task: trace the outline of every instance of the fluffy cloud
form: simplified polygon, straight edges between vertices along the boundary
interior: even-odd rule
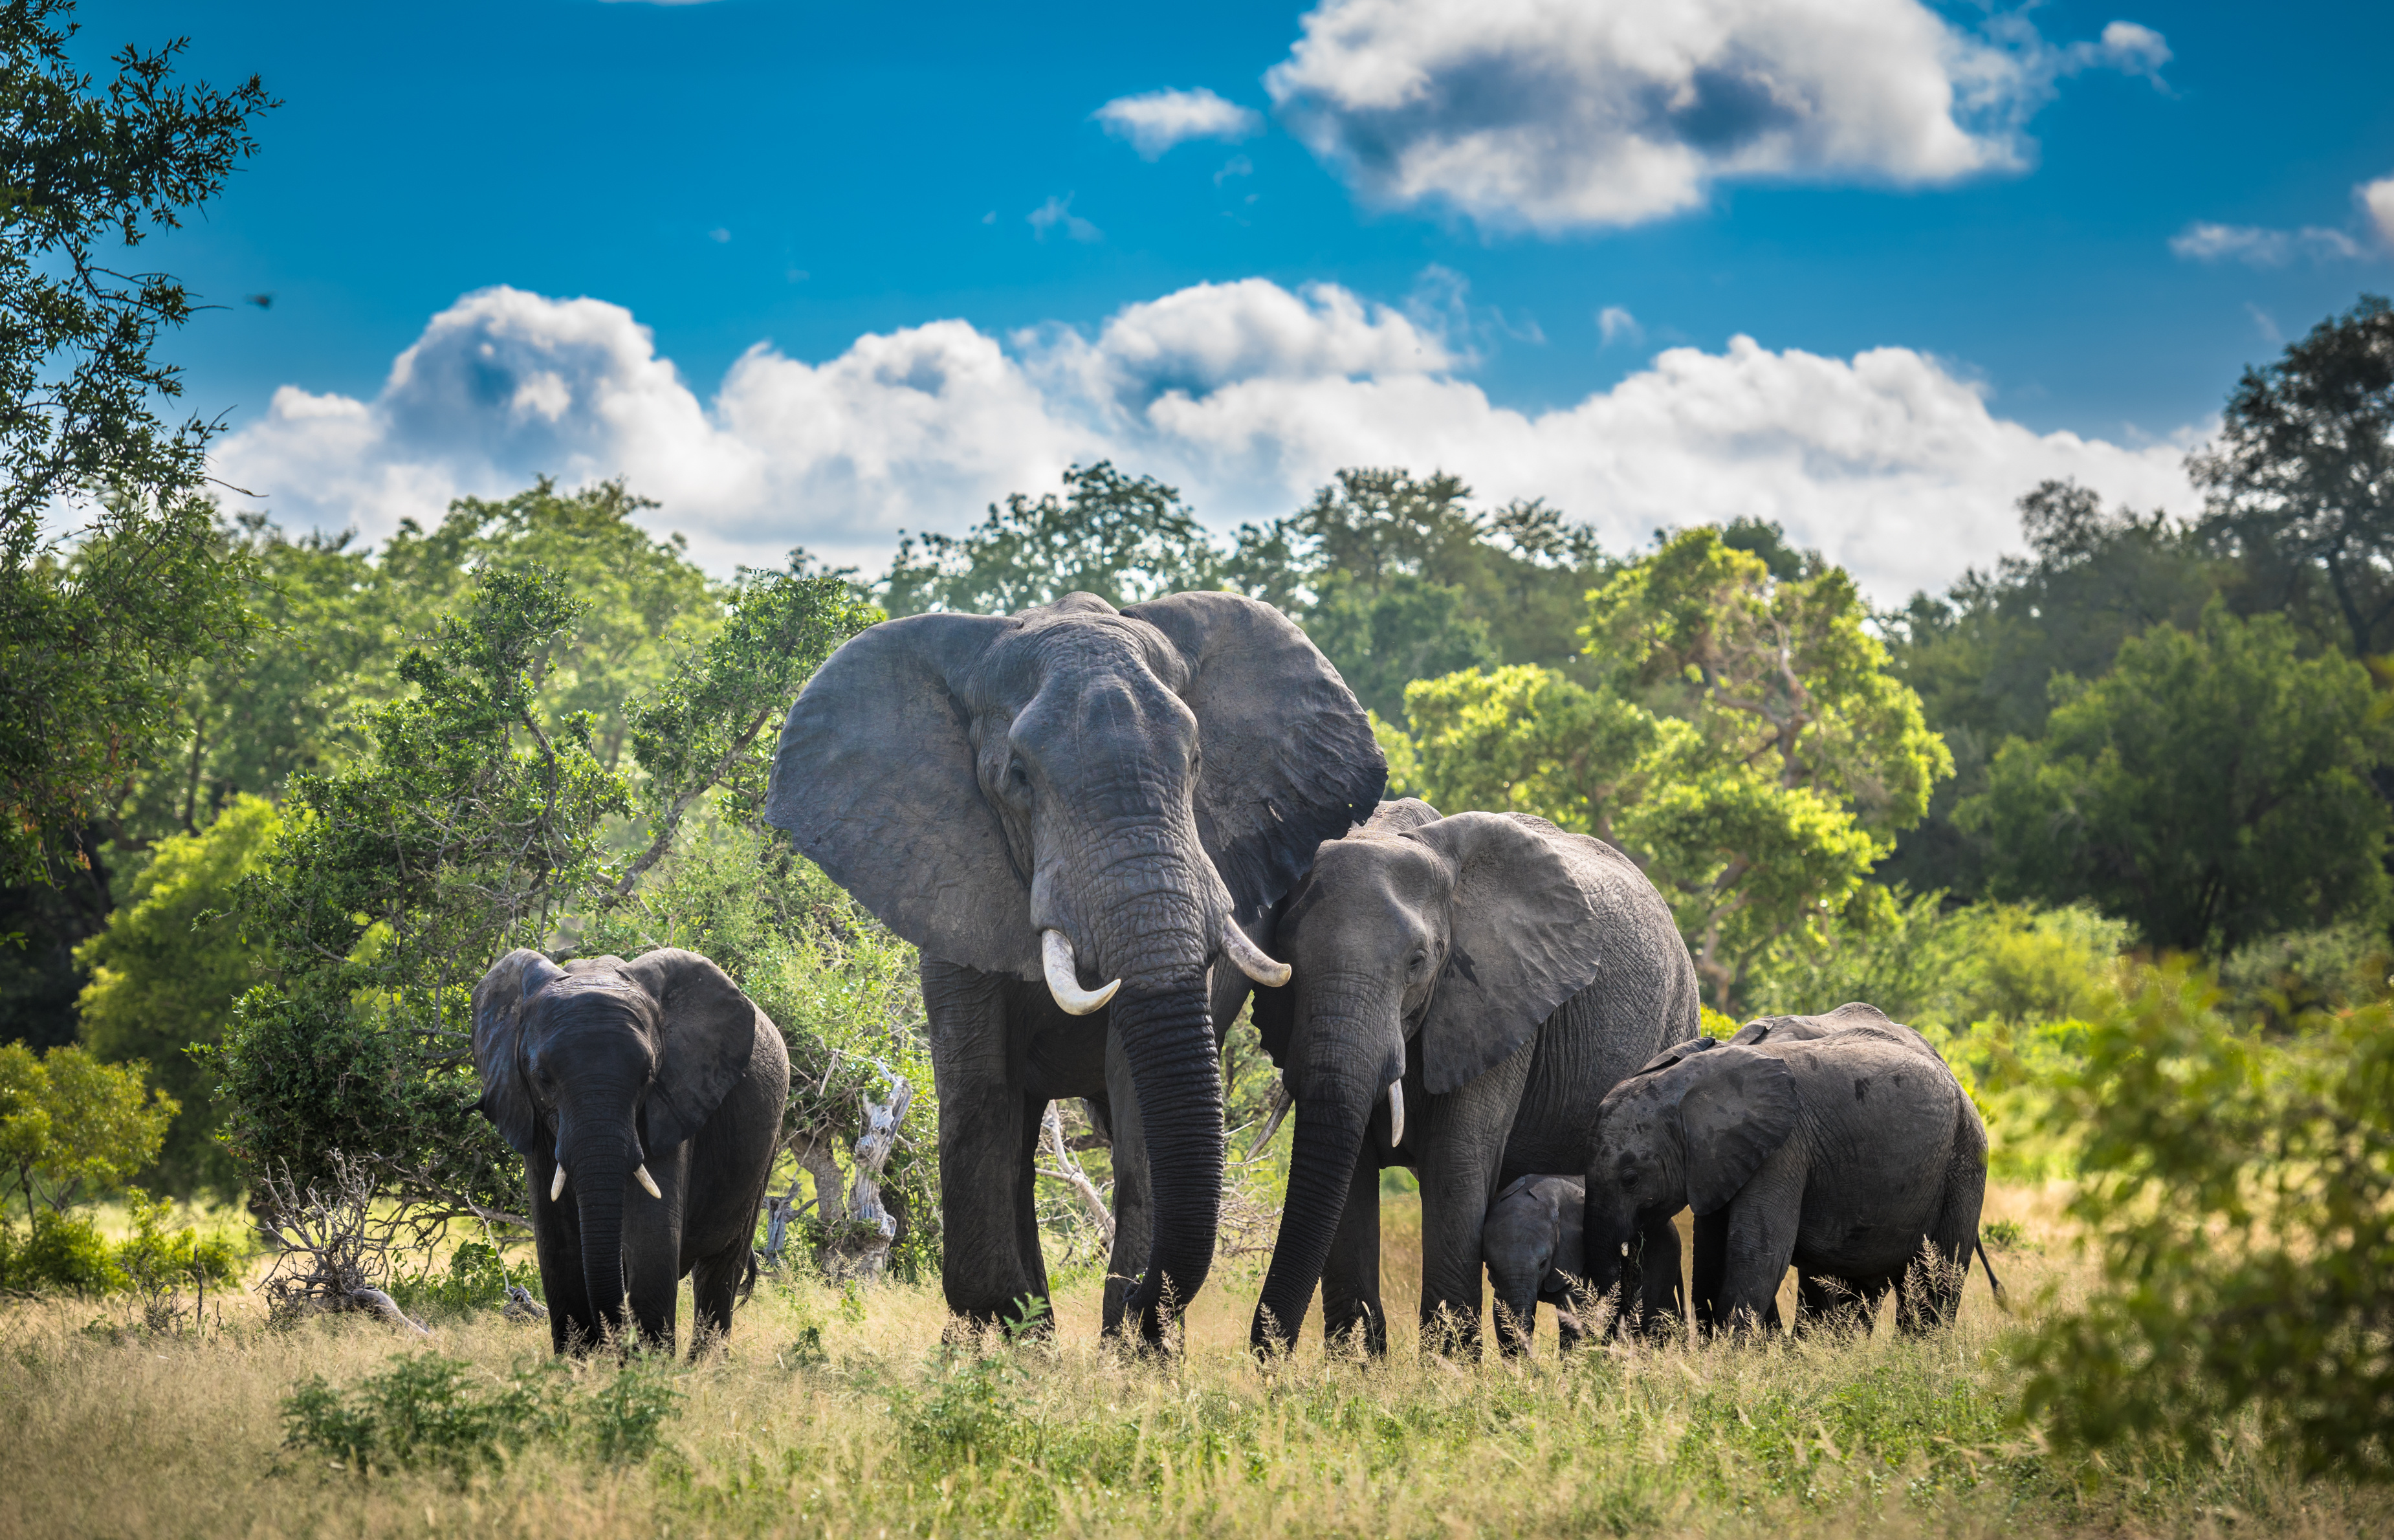
[[[1326,0],[1303,19],[1304,36],[1265,79],[1277,109],[1301,138],[1374,201],[1389,205],[1445,204],[1489,228],[1563,229],[1637,224],[1695,207],[1721,179],[1800,179],[1933,185],[2024,165],[2031,148],[2019,130],[2061,76],[2095,67],[2152,76],[2170,54],[2159,33],[2115,21],[2096,41],[2054,48],[2019,14],[1993,17],[1980,33],[1960,31],[1918,0]]]
[[[627,310],[592,299],[557,300],[502,287],[467,296],[433,320],[370,401],[283,388],[266,415],[220,441],[217,475],[261,494],[287,527],[355,527],[378,540],[402,517],[435,519],[452,495],[506,493],[546,472],[571,484],[618,473],[662,504],[657,527],[683,530],[708,566],[777,562],[792,546],[877,571],[901,528],[960,531],[1006,491],[1051,488],[1066,464],[1105,456],[1175,482],[1216,526],[1289,512],[1338,467],[1373,463],[1458,472],[1488,501],[1543,495],[1626,549],[1664,526],[1744,516],[1781,520],[1792,536],[1848,565],[1882,600],[1944,581],[2015,544],[2014,498],[2045,477],[2072,476],[2140,507],[2193,507],[2179,465],[2190,436],[2140,447],[2032,429],[1992,414],[1982,392],[1924,353],[1889,347],[1838,360],[1734,339],[1723,352],[1675,348],[1613,388],[1559,409],[1526,413],[1491,401],[1435,312],[1374,305],[1334,284],[1288,289],[1252,280],[1185,289],[1119,311],[1093,333],[1055,325],[998,339],[955,319],[860,338],[835,358],[808,363],[759,345],[736,362],[709,402],[690,389]]]
[[[1114,99],[1091,114],[1112,135],[1128,140],[1140,156],[1152,162],[1180,142],[1195,139],[1240,140],[1261,131],[1262,120],[1256,112],[1225,99],[1208,88],[1190,90],[1163,90]]]
[[[2359,235],[2345,230],[2310,225],[2293,230],[2199,221],[2190,223],[2168,242],[2172,252],[2182,258],[2208,262],[2234,260],[2255,267],[2281,267],[2298,257],[2316,260],[2368,258],[2374,245],[2379,253],[2394,253],[2394,176],[2353,187]]]

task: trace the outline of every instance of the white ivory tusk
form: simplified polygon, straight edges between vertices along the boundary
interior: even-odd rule
[[[1292,972],[1289,965],[1272,959],[1253,942],[1234,920],[1225,920],[1222,938],[1223,949],[1243,974],[1256,983],[1274,988],[1286,986]]]
[[[1261,1132],[1252,1143],[1247,1159],[1252,1161],[1269,1141],[1293,1103],[1283,1080],[1276,1080],[1268,1103],[1266,1119]]]
[[[562,1162],[559,1162],[556,1166],[549,1193],[549,1202],[556,1203],[560,1199],[567,1183],[567,1170]]]
[[[1076,960],[1071,941],[1059,930],[1050,928],[1043,932],[1043,954],[1046,980],[1058,1006],[1069,1014],[1079,1016],[1088,1014],[1108,1004],[1121,985],[1118,978],[1094,992],[1082,989],[1078,984]]]
[[[1391,1082],[1388,1088],[1391,1125],[1391,1149],[1401,1145],[1404,1137],[1405,1116],[1401,1082]]]
[[[635,1178],[643,1189],[653,1198],[662,1199],[663,1194],[658,1185],[642,1162],[635,1170]]]

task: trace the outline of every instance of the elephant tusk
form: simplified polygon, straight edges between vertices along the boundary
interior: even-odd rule
[[[1293,972],[1289,965],[1272,959],[1252,941],[1235,921],[1225,919],[1222,937],[1222,946],[1242,972],[1255,983],[1275,988],[1286,985]]]
[[[1247,1160],[1252,1161],[1268,1145],[1293,1103],[1283,1080],[1276,1079],[1271,1094],[1268,1100],[1265,1123],[1261,1132],[1251,1145]]]
[[[1392,1149],[1401,1145],[1404,1137],[1405,1116],[1401,1082],[1391,1082],[1388,1088],[1391,1127],[1390,1144]]]
[[[1057,1005],[1070,1015],[1088,1015],[1107,1004],[1121,986],[1118,978],[1096,991],[1084,990],[1078,985],[1076,958],[1071,941],[1061,931],[1050,928],[1043,932],[1043,954],[1046,980]]]
[[[664,1193],[642,1162],[636,1169],[634,1176],[642,1188],[653,1198],[662,1200]]]
[[[549,1194],[549,1202],[554,1203],[559,1201],[567,1184],[567,1169],[561,1161],[556,1165]]]

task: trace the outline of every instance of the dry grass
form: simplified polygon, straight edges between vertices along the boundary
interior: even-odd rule
[[[2059,1459],[2005,1420],[2014,1386],[1999,1348],[2006,1323],[1974,1278],[1956,1330],[1924,1341],[1879,1334],[1741,1348],[1606,1348],[1558,1362],[1548,1323],[1531,1363],[1420,1362],[1401,1307],[1387,1366],[1325,1360],[1317,1337],[1269,1375],[1243,1350],[1260,1260],[1227,1267],[1191,1311],[1185,1359],[1170,1368],[1121,1360],[1097,1345],[1095,1278],[1062,1288],[1055,1344],[946,1355],[937,1290],[892,1285],[848,1296],[814,1283],[764,1289],[740,1316],[729,1352],[664,1372],[683,1398],[660,1452],[638,1465],[609,1465],[572,1441],[533,1444],[498,1470],[359,1475],[283,1442],[283,1398],[311,1375],[348,1387],[423,1349],[364,1319],[328,1319],[272,1333],[254,1301],[228,1313],[225,1332],[170,1339],[86,1327],[101,1309],[54,1304],[0,1306],[0,1534],[414,1535],[448,1531],[548,1536],[684,1533],[1284,1535],[2036,1533],[2346,1534],[2394,1529],[2394,1504],[2379,1495],[2283,1481],[2233,1441],[2225,1464],[2091,1464]],[[2006,1190],[1990,1206],[2044,1244],[1997,1255],[2017,1300],[2077,1286],[2046,1193]],[[467,1361],[493,1381],[546,1360],[545,1328],[506,1323],[493,1311],[437,1323],[433,1349]],[[1393,1202],[1385,1264],[1391,1281],[1416,1276],[1418,1234]],[[616,1371],[587,1362],[560,1371],[586,1393]]]

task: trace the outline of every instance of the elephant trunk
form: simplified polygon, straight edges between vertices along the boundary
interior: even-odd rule
[[[1585,1210],[1585,1237],[1583,1250],[1585,1289],[1592,1299],[1601,1300],[1622,1286],[1625,1272],[1626,1249],[1638,1231],[1635,1218],[1615,1213],[1595,1201],[1592,1183],[1590,1198]]]
[[[623,1335],[626,1323],[625,1312],[625,1279],[623,1250],[624,1211],[633,1166],[638,1164],[636,1137],[627,1129],[618,1136],[611,1129],[606,1135],[564,1140],[568,1152],[565,1164],[579,1218],[583,1275],[596,1329]]]
[[[1206,1280],[1215,1250],[1226,1163],[1221,1089],[1202,970],[1192,970],[1186,980],[1159,992],[1127,990],[1112,1005],[1112,1023],[1121,1039],[1135,1086],[1147,1145],[1151,1197],[1152,1231],[1148,1270],[1125,1301],[1143,1341],[1161,1343],[1165,1322],[1188,1305]]]
[[[1251,1348],[1259,1352],[1294,1347],[1323,1270],[1342,1218],[1374,1102],[1374,1094],[1363,1086],[1330,1083],[1327,1075],[1308,1075],[1309,1094],[1319,1087],[1330,1093],[1297,1096],[1289,1181],[1274,1250],[1251,1329]]]

